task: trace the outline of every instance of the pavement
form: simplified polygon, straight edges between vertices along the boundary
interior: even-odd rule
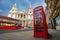
[[[55,29],[51,30],[53,29],[48,29],[49,35],[50,33],[50,38],[48,39],[41,38],[37,38],[33,36],[33,30],[29,29],[31,30],[12,30],[6,31],[8,30],[4,31],[0,31],[0,40],[60,40],[60,30],[53,30]]]

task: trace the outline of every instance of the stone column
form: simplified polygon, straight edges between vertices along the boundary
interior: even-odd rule
[[[19,13],[19,20],[21,16]]]
[[[16,18],[18,18],[18,14],[16,14]]]
[[[28,23],[28,27],[29,25],[29,21],[27,21]]]
[[[24,19],[24,14],[22,14],[22,18]]]
[[[22,21],[22,27],[23,25],[23,19]]]

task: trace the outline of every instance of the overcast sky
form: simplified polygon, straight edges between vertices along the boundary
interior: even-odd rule
[[[0,0],[0,14],[7,16],[8,14],[8,13],[14,4],[16,3],[18,11],[19,10],[26,10],[27,11],[30,5],[31,4],[33,8],[33,9],[38,6],[41,5],[44,7],[47,5],[45,4],[44,0]]]

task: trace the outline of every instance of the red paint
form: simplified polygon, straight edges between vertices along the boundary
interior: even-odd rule
[[[2,30],[10,30],[21,29],[21,26],[1,26]]]
[[[48,38],[48,30],[47,30],[46,18],[45,18],[45,14],[44,14],[43,6],[38,6],[38,7],[34,8],[34,10],[33,10],[34,14],[33,14],[34,17],[33,18],[34,18],[34,37]],[[36,12],[40,12],[38,13],[42,17],[38,18],[39,16],[37,17],[36,15],[38,14]],[[39,20],[38,22],[37,20]],[[39,25],[37,23],[39,23]],[[41,23],[42,25],[40,25]],[[38,26],[36,26],[37,24]],[[39,30],[38,30],[39,27]],[[37,18],[38,18],[38,19]],[[36,19],[37,19],[37,20]],[[36,21],[37,21],[37,22]]]

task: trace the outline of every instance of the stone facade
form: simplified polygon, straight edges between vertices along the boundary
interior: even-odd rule
[[[17,8],[16,3],[15,3],[10,11],[9,10],[8,17],[16,18],[22,21],[22,26],[26,26],[33,27],[33,10],[31,4],[28,11],[28,12],[24,10],[22,11],[17,11]]]

